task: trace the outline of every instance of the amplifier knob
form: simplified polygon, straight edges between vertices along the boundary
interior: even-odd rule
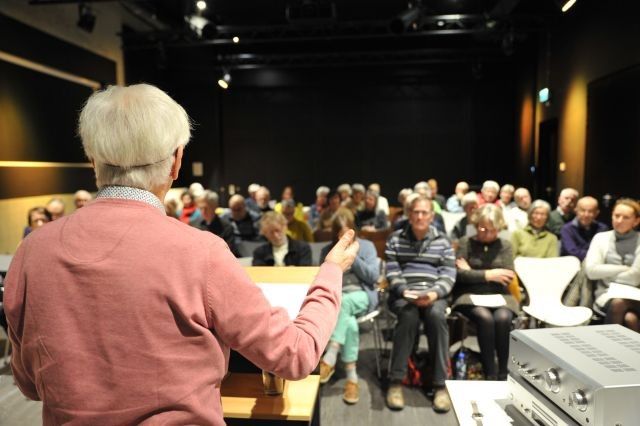
[[[558,393],[560,389],[560,380],[559,375],[556,369],[551,368],[545,371],[544,376],[545,383],[547,390],[548,390],[554,393]]]
[[[586,411],[588,403],[586,395],[583,390],[577,390],[571,393],[571,399],[573,403],[577,409],[583,412]]]

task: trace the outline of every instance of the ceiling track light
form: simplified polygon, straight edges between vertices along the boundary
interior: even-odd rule
[[[225,71],[223,75],[217,82],[220,87],[225,90],[229,88],[231,80],[231,76],[229,72]]]
[[[575,4],[577,0],[560,0],[560,4],[561,10],[564,14],[565,13]]]

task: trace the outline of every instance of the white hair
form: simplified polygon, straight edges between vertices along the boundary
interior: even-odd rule
[[[345,183],[340,185],[339,185],[337,189],[337,192],[347,192],[350,196],[352,193],[352,189],[350,184]]]
[[[317,188],[316,192],[316,196],[318,197],[322,195],[327,195],[330,193],[330,189],[326,186],[321,186]]]
[[[548,216],[551,210],[551,207],[549,203],[543,200],[539,199],[538,199],[534,201],[533,201],[530,207],[529,206],[528,215],[530,221],[532,215],[535,210],[541,208],[545,210],[546,210]]]
[[[256,183],[253,183],[248,186],[248,192],[249,194],[253,194],[253,193],[257,192],[260,187],[260,185]]]
[[[477,193],[473,191],[467,193],[463,196],[461,200],[461,204],[463,207],[469,204],[473,203],[477,203]]]
[[[207,205],[211,208],[216,209],[219,205],[219,197],[217,193],[213,191],[209,190],[204,190],[203,192],[196,197],[196,199],[200,200],[200,199],[204,200]]]
[[[95,162],[96,181],[98,188],[108,185],[119,185],[135,187],[149,190],[153,187],[167,182],[171,170],[173,155],[179,146],[188,144],[190,136],[190,122],[186,111],[164,92],[153,86],[146,84],[139,84],[126,87],[118,86],[111,86],[104,90],[94,93],[87,101],[81,112],[79,120],[79,131],[86,156]]]
[[[358,192],[365,193],[366,191],[366,190],[363,184],[358,183],[354,183],[351,187],[353,192]]]
[[[497,193],[500,189],[500,188],[499,184],[495,181],[491,180],[488,180],[483,183],[481,190],[490,189],[494,189]]]
[[[189,187],[189,193],[195,198],[202,194],[205,190],[202,184],[201,184],[197,182],[193,182]]]
[[[560,193],[560,196],[572,196],[572,197],[577,199],[579,197],[579,193],[576,189],[568,187],[563,189],[562,189]]]

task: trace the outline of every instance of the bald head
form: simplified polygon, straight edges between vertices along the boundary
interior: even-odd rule
[[[229,207],[231,211],[231,215],[233,220],[238,221],[244,219],[247,213],[244,197],[238,194],[234,194],[229,200]]]
[[[599,213],[598,201],[594,197],[586,196],[581,198],[577,201],[577,205],[575,211],[578,222],[581,226],[586,228],[590,227],[597,217]]]

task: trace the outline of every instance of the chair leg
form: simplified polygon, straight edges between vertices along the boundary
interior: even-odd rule
[[[379,326],[375,318],[372,321],[372,329],[374,336],[374,351],[376,363],[377,378],[381,379],[381,368],[380,364],[381,348],[381,344],[380,340],[381,338]]]

